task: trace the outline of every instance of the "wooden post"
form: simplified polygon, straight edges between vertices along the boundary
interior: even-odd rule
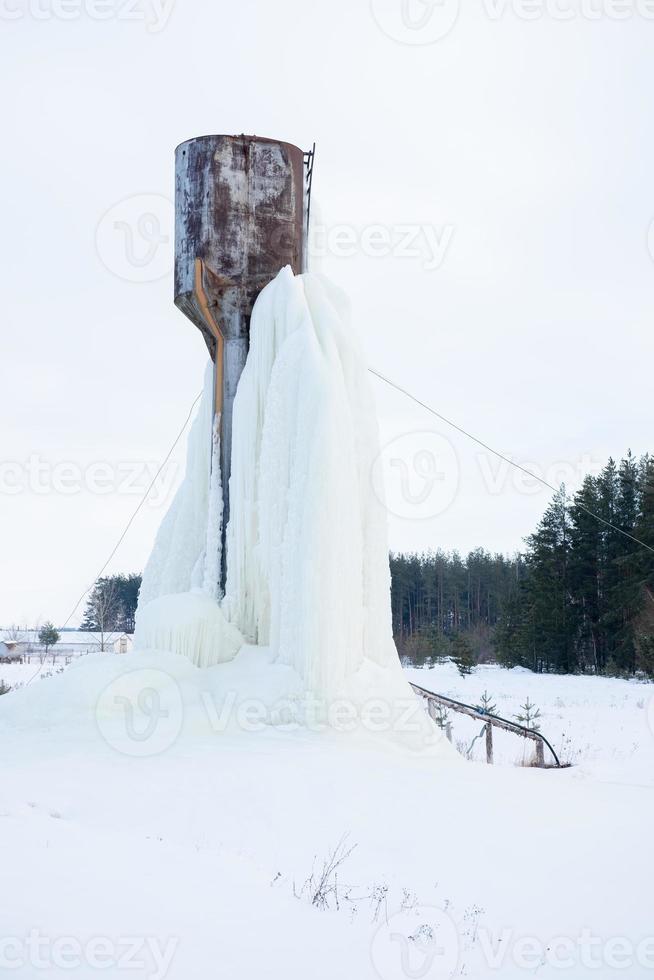
[[[493,742],[492,725],[490,719],[486,724],[486,746],[487,764],[493,764]]]
[[[545,767],[544,752],[544,747],[543,743],[541,739],[536,739],[536,759],[538,767]]]

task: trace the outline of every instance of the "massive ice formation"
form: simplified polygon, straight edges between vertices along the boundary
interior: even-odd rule
[[[211,390],[210,379],[190,436],[186,477],[162,525],[144,575],[137,624],[137,645],[187,654],[199,666],[223,662],[236,654],[241,641],[268,647],[273,661],[293,667],[306,689],[326,698],[338,694],[366,661],[376,677],[393,678],[406,692],[391,634],[390,586],[384,510],[372,488],[371,467],[378,450],[377,424],[365,366],[348,322],[347,303],[335,288],[314,274],[295,277],[288,266],[260,294],[252,314],[250,350],[237,392],[234,408],[226,594],[219,607],[215,585],[222,505],[215,479],[210,492]],[[193,607],[199,618],[194,627]]]

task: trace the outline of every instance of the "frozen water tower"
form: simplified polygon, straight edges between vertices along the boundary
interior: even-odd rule
[[[248,352],[250,315],[258,293],[287,264],[297,274],[305,270],[309,201],[313,156],[288,143],[255,136],[210,135],[191,139],[177,146],[175,165],[175,254],[174,303],[201,330],[215,366],[214,407],[221,423],[221,472],[223,488],[225,529],[229,514],[229,486],[233,400]],[[222,580],[224,585],[225,555],[224,546]]]

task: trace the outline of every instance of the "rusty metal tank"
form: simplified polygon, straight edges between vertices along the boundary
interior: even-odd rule
[[[221,465],[224,501],[224,527],[229,517],[229,486],[233,400],[248,351],[250,318],[254,301],[263,287],[288,263],[296,274],[303,271],[305,262],[307,206],[305,188],[305,152],[292,144],[255,136],[208,135],[188,140],[175,149],[175,254],[174,299],[176,305],[201,331],[215,365],[215,409],[221,415]]]

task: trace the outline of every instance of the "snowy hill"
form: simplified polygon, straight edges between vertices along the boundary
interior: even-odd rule
[[[150,980],[335,980],[412,980],[416,978],[560,976],[612,977],[622,967],[637,978],[654,968],[649,905],[653,743],[647,686],[586,678],[538,677],[486,667],[462,681],[450,666],[403,673],[392,639],[386,511],[369,478],[379,449],[374,405],[340,294],[316,277],[294,277],[287,268],[261,292],[252,315],[249,355],[235,396],[225,596],[221,600],[222,484],[215,464],[209,480],[209,446],[219,449],[211,369],[189,441],[186,476],[162,524],[142,580],[133,653],[88,655],[48,678],[9,664],[24,686],[0,697],[0,737],[5,760],[0,787],[3,907],[0,960],[15,976],[138,977]],[[541,708],[541,725],[574,768],[544,771],[513,764],[527,759],[522,743],[498,733],[496,766],[465,760],[426,712],[407,681],[476,703],[487,690],[503,715],[515,715],[527,697]],[[452,742],[474,758],[478,721],[455,719]]]
[[[3,887],[3,954],[15,977],[53,976],[167,978],[326,978],[484,977],[567,976],[613,977],[622,962],[629,977],[649,976],[654,960],[650,907],[654,738],[648,725],[649,687],[621,681],[549,677],[485,668],[462,681],[450,667],[415,672],[424,685],[471,700],[488,687],[506,715],[528,694],[541,708],[543,729],[557,741],[565,730],[578,765],[562,772],[467,762],[365,731],[349,733],[259,723],[251,706],[225,717],[186,710],[195,692],[216,693],[216,674],[239,664],[200,671],[181,657],[129,654],[122,658],[96,657],[0,698],[0,734],[5,762],[0,792]],[[108,695],[125,698],[122,727],[108,720],[103,705]],[[323,862],[354,847],[341,866],[319,886]],[[150,699],[137,697],[137,672]],[[156,672],[175,680],[168,686]]]

